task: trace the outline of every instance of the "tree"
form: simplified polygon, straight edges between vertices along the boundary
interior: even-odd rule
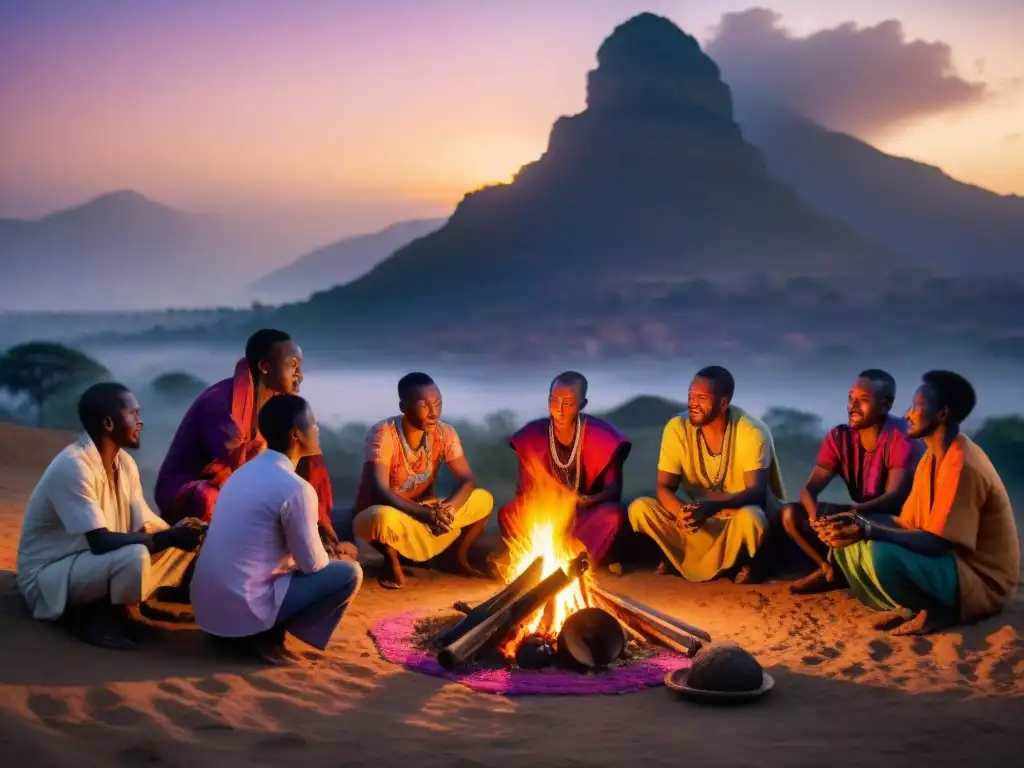
[[[778,439],[820,439],[823,431],[821,418],[815,414],[781,406],[773,406],[768,409],[763,416],[762,420],[771,431],[774,437]]]
[[[8,349],[0,358],[0,388],[14,395],[27,397],[40,415],[45,402],[55,394],[72,386],[91,383],[110,376],[108,369],[94,359],[75,349],[51,342],[29,342]]]
[[[1006,415],[987,418],[972,437],[975,442],[988,454],[992,462],[1011,483],[1016,485],[1021,482],[1018,478],[1024,476],[1024,415]]]

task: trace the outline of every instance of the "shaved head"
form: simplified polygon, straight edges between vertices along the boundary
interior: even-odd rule
[[[586,400],[588,389],[588,382],[585,376],[580,373],[573,371],[566,371],[555,377],[549,389],[549,393],[553,391],[556,387],[569,387],[575,390],[580,401]]]

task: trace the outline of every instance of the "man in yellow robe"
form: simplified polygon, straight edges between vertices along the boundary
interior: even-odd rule
[[[385,557],[385,572],[377,581],[386,589],[401,589],[405,583],[400,557],[416,562],[432,560],[454,544],[456,565],[462,574],[477,577],[486,575],[472,566],[469,559],[470,549],[484,528],[493,508],[493,496],[484,489],[478,488],[454,427],[442,421],[442,395],[434,381],[426,373],[416,372],[405,376],[398,383],[400,415],[386,419],[371,427],[367,435],[365,460],[354,507],[353,527],[357,539],[368,543]],[[435,495],[435,479],[445,464],[458,485],[449,497],[441,499]]]
[[[661,548],[668,562],[688,581],[706,582],[728,571],[738,583],[751,583],[759,577],[752,565],[770,522],[776,518],[785,492],[770,430],[761,422],[731,403],[735,387],[733,376],[723,367],[711,366],[698,371],[689,388],[687,418],[676,416],[664,428],[659,461],[656,498],[639,498],[629,506],[629,519],[634,530],[650,536]],[[681,488],[690,501],[682,501],[676,494]]]

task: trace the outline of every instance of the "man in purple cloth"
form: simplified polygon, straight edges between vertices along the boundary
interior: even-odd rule
[[[896,392],[895,379],[888,373],[878,369],[869,369],[860,373],[850,390],[848,398],[848,424],[837,425],[827,435],[820,448],[815,467],[801,492],[800,503],[787,504],[782,510],[782,525],[787,534],[818,567],[811,575],[792,584],[790,590],[799,595],[831,589],[834,578],[827,547],[814,532],[815,522],[837,513],[851,510],[864,517],[898,515],[910,491],[917,463],[923,452],[923,444],[906,436],[906,421],[890,415]],[[852,504],[836,504],[818,501],[818,497],[837,475],[846,485]]]
[[[258,429],[257,415],[265,403],[274,396],[298,394],[302,380],[302,351],[286,332],[264,328],[253,334],[246,343],[245,356],[236,365],[234,375],[209,387],[192,404],[183,418],[159,471],[155,489],[155,499],[162,518],[172,524],[185,517],[195,517],[209,523],[220,489],[232,473],[264,450],[266,444]],[[313,486],[318,498],[319,526],[325,545],[332,548],[339,544],[330,518],[333,501],[330,480],[321,455],[303,457],[297,468],[298,474]]]
[[[585,545],[592,561],[596,565],[607,559],[620,530],[626,521],[626,509],[621,500],[623,467],[632,445],[610,422],[581,413],[587,402],[588,381],[582,374],[569,370],[555,378],[549,389],[549,418],[532,421],[512,436],[510,443],[519,460],[519,487],[517,496],[499,510],[499,527],[506,543],[514,538],[521,519],[521,500],[528,469],[535,465],[545,466],[552,475],[578,495],[577,509],[572,534]],[[617,562],[608,566],[614,571],[618,570]]]

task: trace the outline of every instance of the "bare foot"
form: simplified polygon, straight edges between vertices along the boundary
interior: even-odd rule
[[[931,614],[926,610],[921,610],[912,618],[899,626],[892,631],[893,636],[908,636],[929,634],[944,629],[952,623],[943,618]]]
[[[660,575],[667,575],[671,574],[671,567],[667,561],[663,560],[658,564],[655,570],[655,574]]]
[[[457,570],[459,574],[472,578],[491,579],[494,577],[487,572],[479,569],[475,567],[469,562],[468,557],[458,557],[456,564]]]
[[[386,589],[395,590],[402,589],[405,584],[405,576],[400,563],[398,552],[394,548],[384,544],[374,543],[375,548],[383,554],[385,559],[384,566],[384,571],[378,579],[380,586]]]
[[[789,587],[790,594],[802,595],[817,594],[844,588],[845,584],[842,580],[837,578],[832,570],[827,568],[820,568],[807,576],[792,583]]]
[[[607,571],[611,574],[617,576],[621,576],[623,572],[621,563],[616,562],[612,562],[607,565]]]
[[[909,621],[911,617],[905,611],[888,611],[877,616],[872,622],[872,626],[875,630],[882,631],[890,631]]]
[[[735,584],[743,585],[748,584],[758,584],[760,581],[750,564],[740,568],[733,580]]]

